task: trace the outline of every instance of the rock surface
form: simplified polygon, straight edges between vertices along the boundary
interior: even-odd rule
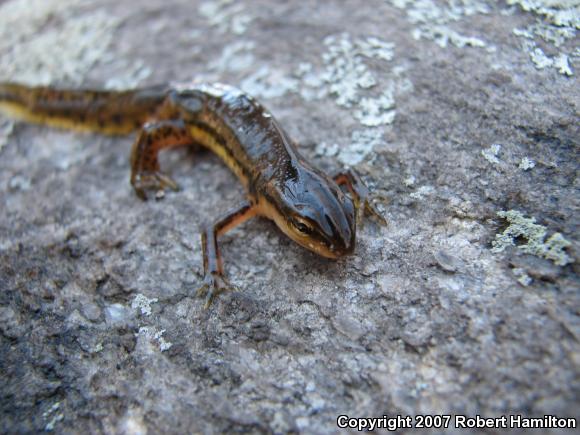
[[[390,225],[383,228],[368,220],[359,232],[356,255],[337,262],[323,260],[293,244],[269,222],[255,219],[222,238],[227,275],[242,291],[223,295],[206,311],[194,294],[203,273],[198,228],[244,197],[240,185],[215,156],[180,150],[164,154],[164,166],[183,187],[159,201],[140,202],[129,187],[127,157],[132,139],[67,132],[0,119],[0,426],[3,432],[128,433],[336,432],[336,416],[367,417],[426,414],[505,415],[580,417],[580,343],[578,259],[578,178],[580,87],[578,81],[578,7],[567,1],[329,1],[323,2],[150,0],[139,2],[62,0],[0,1],[0,79],[117,88],[188,79],[228,82],[247,90],[268,106],[315,164],[330,171],[353,164],[376,192],[389,198],[383,209]]]

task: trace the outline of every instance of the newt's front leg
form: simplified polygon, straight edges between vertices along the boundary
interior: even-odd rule
[[[171,178],[160,171],[158,159],[158,154],[162,149],[177,146],[191,144],[194,142],[184,122],[180,120],[166,120],[145,124],[133,145],[131,153],[131,183],[139,197],[144,200],[147,200],[146,190],[163,190],[166,186],[176,191],[178,186]]]
[[[372,216],[382,225],[387,225],[387,221],[385,219],[371,202],[371,195],[367,187],[357,174],[353,170],[349,169],[337,174],[333,177],[335,182],[340,186],[344,186],[348,189],[352,196],[355,204],[357,225],[359,224],[364,211]]]
[[[222,216],[212,225],[207,226],[202,233],[202,241],[204,272],[204,284],[197,290],[197,295],[201,297],[206,297],[205,308],[208,308],[215,296],[224,291],[236,288],[225,280],[222,261],[217,239],[221,235],[256,215],[256,207],[245,200],[244,202],[237,207],[232,209]]]

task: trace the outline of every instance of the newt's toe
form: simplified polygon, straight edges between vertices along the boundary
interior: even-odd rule
[[[156,192],[158,198],[164,196],[158,193],[164,192],[165,188],[169,188],[175,191],[179,189],[177,183],[169,176],[159,171],[154,172],[139,174],[131,177],[131,183],[138,197],[143,200],[147,200],[147,191],[151,191]]]
[[[366,198],[365,203],[365,212],[369,214],[373,218],[381,225],[386,226],[388,223],[386,219],[380,212],[374,204],[374,200],[379,199],[379,197],[373,197],[371,198]],[[384,197],[380,197],[380,199],[384,199]]]
[[[208,274],[204,277],[204,281],[201,287],[197,290],[196,295],[201,298],[205,298],[204,308],[207,309],[218,295],[226,291],[238,291],[237,287],[229,283],[222,275],[218,274]]]

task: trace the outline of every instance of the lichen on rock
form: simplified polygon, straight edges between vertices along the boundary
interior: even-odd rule
[[[416,26],[412,32],[415,39],[427,39],[433,41],[443,48],[451,44],[457,47],[469,46],[483,48],[488,46],[487,42],[480,38],[473,36],[464,36],[452,28],[451,24],[464,18],[477,14],[487,14],[491,11],[487,2],[480,0],[465,0],[460,2],[452,1],[421,0],[417,1],[405,0],[389,0],[396,7],[405,10],[409,21]]]
[[[313,97],[321,98],[327,95],[332,97],[337,105],[345,108],[352,109],[353,116],[363,125],[370,127],[392,124],[396,116],[395,103],[395,98],[398,93],[403,93],[412,89],[412,85],[403,74],[406,69],[399,66],[392,67],[390,75],[378,75],[366,62],[375,59],[382,62],[392,62],[394,55],[394,44],[382,40],[372,36],[355,39],[346,33],[336,35],[330,35],[323,40],[327,50],[322,56],[325,66],[322,72],[314,72],[311,64],[302,63],[297,70],[297,75],[301,79],[302,87],[301,94],[309,99]]]
[[[35,84],[46,84],[61,82],[80,84],[95,63],[106,55],[113,37],[113,32],[120,23],[119,19],[101,10],[86,13],[81,11],[82,1],[76,0],[61,1],[49,0],[18,0],[3,4],[0,8],[0,54],[0,77],[5,80],[17,77],[18,81]],[[55,19],[62,20],[62,25],[38,34],[37,29],[45,23]],[[17,44],[18,50],[10,49]]]
[[[510,246],[517,246],[519,250],[525,253],[535,255],[553,261],[555,265],[564,266],[575,261],[564,250],[572,244],[559,233],[554,233],[546,240],[547,232],[547,228],[536,223],[536,219],[526,217],[520,212],[516,210],[510,210],[508,211],[499,211],[496,215],[507,220],[510,225],[501,233],[496,235],[495,239],[492,243],[492,252],[498,253],[503,251]],[[525,243],[517,244],[517,239],[524,239]]]
[[[507,0],[508,5],[517,5],[524,11],[536,16],[536,22],[524,28],[514,28],[514,34],[526,39],[522,45],[529,55],[536,68],[541,69],[549,67],[555,68],[561,75],[572,76],[573,72],[570,64],[570,59],[579,60],[574,47],[568,48],[568,43],[575,40],[576,32],[580,27],[580,5],[575,1],[515,0]],[[555,54],[550,56],[545,53],[540,44],[546,45]]]

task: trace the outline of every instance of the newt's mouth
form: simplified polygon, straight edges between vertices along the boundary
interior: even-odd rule
[[[315,253],[326,258],[336,260],[345,256],[352,254],[354,251],[354,243],[351,243],[350,246],[340,249],[335,245],[326,246],[324,245],[312,243],[312,241],[304,240],[294,240],[299,244],[310,251]]]

